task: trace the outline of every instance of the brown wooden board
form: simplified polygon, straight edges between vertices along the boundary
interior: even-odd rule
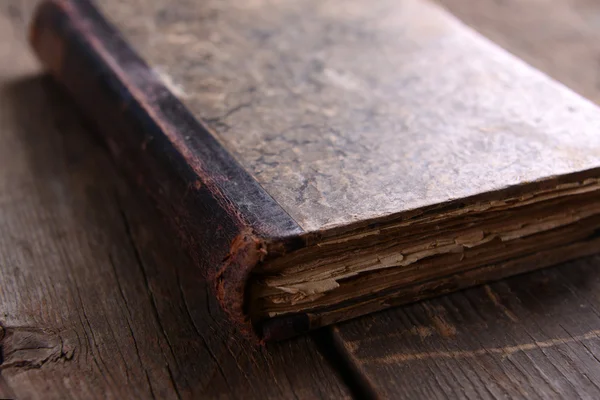
[[[1,335],[0,396],[22,399],[105,398],[144,398],[231,397],[315,398],[347,396],[308,338],[285,342],[254,351],[219,333],[219,308],[203,297],[203,286],[153,213],[120,180],[102,149],[80,125],[75,109],[48,80],[41,78],[20,37],[24,17],[32,2],[9,1],[0,3],[0,307]],[[376,393],[389,398],[481,397],[544,398],[598,397],[600,306],[599,257],[591,258],[415,305],[381,313],[335,328],[333,339],[353,363],[338,366],[338,370],[354,370],[363,394]],[[596,85],[600,71],[595,65],[600,34],[592,22],[599,19],[594,1],[496,1],[444,0],[466,21],[483,30],[518,55],[537,54],[527,60],[591,98],[600,98]]]
[[[259,349],[242,341],[232,328],[189,259],[183,255],[171,233],[163,227],[153,208],[122,184],[103,146],[83,127],[76,108],[49,78],[43,77],[24,39],[29,3],[14,1],[0,3],[0,324],[0,398],[30,399],[145,398],[345,398],[350,396],[309,336]]]
[[[600,257],[595,257],[536,273],[465,291],[341,324],[334,328],[334,335],[340,350],[346,352],[350,361],[362,374],[370,391],[386,398],[575,398],[600,396],[600,319],[599,315]]]
[[[339,349],[363,377],[363,391],[387,398],[599,398],[600,391],[600,255],[436,299],[376,314],[336,326],[333,335]],[[596,101],[600,100],[598,60],[600,53],[600,4],[590,0],[572,1],[483,1],[441,0],[446,6],[467,22],[539,68]]]

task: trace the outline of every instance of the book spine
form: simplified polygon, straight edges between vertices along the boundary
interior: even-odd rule
[[[209,280],[222,307],[241,330],[252,335],[254,330],[248,316],[244,300],[248,277],[252,268],[266,256],[266,239],[290,237],[302,232],[297,225],[228,153],[201,122],[196,120],[184,106],[163,84],[158,76],[130,47],[89,2],[73,0],[46,0],[40,4],[31,26],[30,41],[40,60],[66,89],[98,129],[121,168],[142,187],[176,229],[202,274]]]

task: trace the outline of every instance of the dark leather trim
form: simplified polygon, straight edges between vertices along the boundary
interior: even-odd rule
[[[32,23],[31,42],[39,57],[94,122],[120,166],[145,190],[176,228],[202,273],[213,283],[216,295],[226,311],[246,332],[253,331],[244,306],[246,282],[252,269],[266,254],[266,242],[293,238],[304,231],[233,158],[218,142],[210,131],[188,111],[182,103],[166,88],[152,70],[127,44],[118,33],[88,1],[68,0],[47,0],[40,5]]]

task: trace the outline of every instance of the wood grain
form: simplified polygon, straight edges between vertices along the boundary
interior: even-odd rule
[[[284,342],[256,352],[230,338],[227,328],[221,330],[219,308],[204,297],[204,286],[151,211],[122,184],[105,153],[81,126],[74,108],[49,81],[41,78],[18,33],[23,29],[23,3],[11,2],[0,4],[0,178],[0,310],[2,354],[0,369],[0,397],[27,398],[133,398],[246,397],[303,398],[348,396],[308,338]],[[361,377],[360,382],[383,397],[400,398],[494,397],[543,398],[598,397],[599,359],[600,258],[594,257],[434,300],[366,317],[335,329],[334,338]],[[544,12],[539,12],[540,1],[479,1],[472,14],[464,11],[475,3],[465,0],[443,0],[476,23],[513,52],[541,54],[528,60],[555,59],[535,64],[593,99],[600,97],[595,81],[598,36],[592,23],[581,33],[581,21],[594,21],[593,1],[544,1]],[[591,53],[581,63],[559,60],[574,46],[556,47],[572,35],[572,43],[587,43]],[[539,28],[537,40],[530,37]]]
[[[599,273],[600,255],[545,270],[413,305],[384,312],[339,325],[334,330],[334,340],[363,378],[363,385],[378,396],[385,398],[595,398],[599,397],[600,361],[600,277]],[[600,17],[600,6],[594,1],[483,1],[441,0],[450,10],[506,48],[595,101],[599,100],[597,59],[600,55],[600,27],[595,23]]]
[[[42,77],[23,37],[28,10],[32,4],[13,1],[0,5],[0,264],[0,396],[21,399],[107,398],[344,398],[350,395],[316,348],[311,336],[256,349],[239,339],[202,281],[193,264],[183,255],[170,231],[165,229],[151,206],[122,183],[105,151],[82,124],[75,107],[48,78]]]
[[[376,393],[385,398],[507,398],[597,398],[600,394],[600,388],[597,383],[600,376],[600,326],[598,289],[600,282],[598,268],[600,257],[594,257],[540,272],[473,289],[425,302],[362,318],[356,321],[342,324],[335,328],[336,339]]]

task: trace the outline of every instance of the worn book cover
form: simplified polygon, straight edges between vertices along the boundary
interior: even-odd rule
[[[586,255],[600,249],[600,133],[600,113],[594,105],[477,34],[436,5],[420,0],[242,0],[104,0],[95,4],[76,0],[45,0],[31,24],[31,42],[40,59],[96,125],[118,162],[134,181],[144,188],[171,222],[229,316],[244,330],[267,340],[283,338],[360,315]]]

